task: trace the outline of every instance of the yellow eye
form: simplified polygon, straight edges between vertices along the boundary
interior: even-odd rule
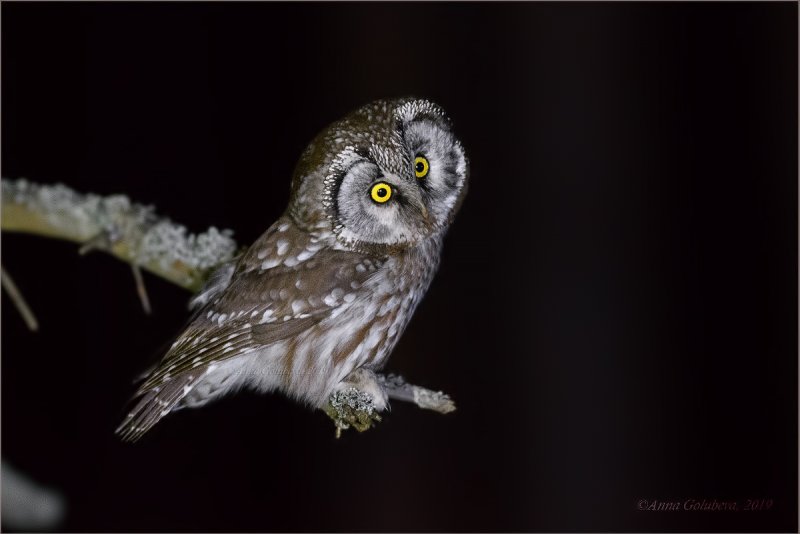
[[[384,182],[379,182],[372,186],[370,193],[372,200],[376,202],[381,204],[387,202],[391,198],[392,194],[392,189],[390,185]]]
[[[415,174],[417,178],[424,178],[428,174],[429,170],[429,165],[428,161],[425,157],[421,156],[417,156],[414,161],[414,168]]]

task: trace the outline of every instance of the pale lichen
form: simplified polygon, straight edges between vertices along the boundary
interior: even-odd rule
[[[78,239],[87,240],[105,230],[110,236],[127,235],[152,224],[157,220],[153,207],[134,204],[124,195],[112,195],[104,197],[94,194],[81,194],[62,184],[42,185],[29,182],[25,179],[11,180],[4,179],[2,183],[3,209],[13,204],[23,206],[31,213],[41,217],[64,234],[73,236]]]
[[[232,239],[233,231],[225,229],[221,231],[212,226],[206,232],[198,234],[190,234],[186,227],[174,223],[168,220],[161,220],[146,231],[142,238],[139,250],[142,262],[157,261],[165,268],[176,262],[180,262],[192,269],[205,271],[231,259],[236,249],[236,242]]]
[[[94,239],[103,243],[109,252],[132,264],[137,265],[190,289],[197,289],[212,268],[231,259],[237,251],[232,230],[222,230],[212,227],[205,232],[197,234],[190,233],[185,226],[156,215],[154,207],[134,203],[125,195],[104,196],[79,193],[62,184],[42,185],[29,182],[25,179],[11,180],[3,179],[2,184],[3,230],[27,232],[84,243]]]
[[[381,417],[377,412],[372,396],[353,387],[337,391],[330,395],[328,407],[324,410],[333,421],[336,427],[336,438],[340,437],[342,431],[352,427],[361,432],[370,428],[377,422],[381,421]]]

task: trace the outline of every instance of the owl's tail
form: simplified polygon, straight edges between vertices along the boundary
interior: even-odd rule
[[[146,391],[115,432],[124,442],[136,442],[162,418],[171,412],[176,405],[192,388],[198,377],[196,371],[193,376],[189,373],[183,373],[168,381]]]

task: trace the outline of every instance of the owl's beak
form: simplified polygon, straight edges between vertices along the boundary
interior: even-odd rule
[[[427,223],[429,219],[428,209],[427,211],[427,209],[424,205],[420,205],[419,207],[423,218]]]
[[[407,192],[406,196],[410,204],[414,206],[419,212],[422,218],[425,223],[429,223],[430,221],[429,213],[418,190],[416,189],[411,189]]]

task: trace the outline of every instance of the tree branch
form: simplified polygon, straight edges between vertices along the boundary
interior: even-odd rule
[[[2,179],[2,230],[32,234],[71,241],[84,245],[83,252],[93,249],[100,249],[127,263],[138,266],[193,292],[198,290],[214,267],[232,258],[238,248],[230,230],[219,230],[214,227],[202,234],[192,234],[183,226],[156,215],[153,207],[133,203],[124,195],[101,196],[93,194],[81,194],[63,185],[42,185],[31,183],[23,179],[13,180]]]
[[[432,410],[444,414],[450,413],[456,409],[455,403],[448,395],[440,391],[435,391],[419,386],[407,383],[403,377],[393,374],[387,375],[377,375],[380,383],[386,390],[391,399],[414,403],[420,408]]]
[[[230,230],[219,230],[213,227],[203,234],[190,234],[186,228],[164,217],[157,216],[153,207],[133,203],[124,195],[101,196],[94,194],[81,194],[62,184],[42,185],[29,182],[23,179],[13,180],[2,179],[2,231],[19,232],[81,243],[81,254],[97,249],[106,252],[131,265],[135,272],[140,267],[194,293],[198,290],[215,267],[232,259],[238,248]],[[422,408],[445,414],[455,410],[455,404],[446,394],[410,384],[398,375],[378,376],[392,399],[413,403]],[[137,287],[145,309],[150,309],[141,279],[136,277]]]

